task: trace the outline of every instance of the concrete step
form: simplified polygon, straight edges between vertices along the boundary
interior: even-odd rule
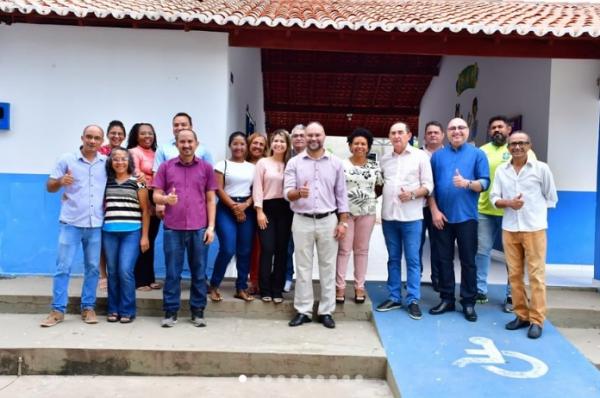
[[[386,398],[394,396],[384,380],[338,380],[307,378],[267,378],[251,377],[245,380],[237,378],[167,377],[119,377],[103,376],[99,377],[87,376],[70,377],[60,376],[29,376],[17,378],[13,376],[0,376],[0,397],[34,398],[59,396],[63,398],[110,397],[145,398],[147,397],[162,396],[172,398],[187,398],[191,396],[212,397],[245,398],[252,396],[266,398],[304,398],[308,396],[358,398],[366,397],[375,398]],[[163,391],[159,396],[158,391]]]
[[[45,314],[0,314],[2,337],[0,341],[0,375],[16,375],[20,370],[23,375],[141,375],[164,376],[228,376],[237,377],[241,375],[316,377],[343,377],[373,379],[386,379],[387,366],[386,355],[371,322],[339,320],[336,329],[328,329],[315,322],[292,328],[284,321],[277,320],[207,317],[208,327],[196,328],[183,315],[174,328],[160,328],[158,317],[139,317],[131,324],[108,323],[103,319],[96,325],[85,325],[77,315],[67,315],[65,322],[50,328],[41,328],[39,324]]]
[[[0,279],[0,313],[42,313],[49,311],[52,298],[52,277],[19,277],[18,278]],[[234,316],[252,319],[291,319],[295,313],[293,306],[293,292],[284,294],[285,301],[281,304],[265,303],[261,302],[257,296],[254,302],[247,303],[241,300],[233,298],[235,291],[233,280],[225,280],[220,289],[224,298],[222,302],[214,303],[209,300],[206,310],[206,314],[211,317],[229,317]],[[347,297],[344,305],[338,305],[334,314],[335,320],[346,320],[365,321],[372,319],[371,304],[369,299],[363,304],[356,304],[353,300],[353,289],[351,285],[347,289]],[[148,292],[136,292],[138,316],[162,316],[162,289]],[[67,312],[75,314],[80,312],[80,302],[82,278],[73,277],[69,286],[69,301]],[[182,314],[188,314],[189,281],[182,281]],[[97,310],[98,314],[106,314],[106,292],[98,291]],[[314,284],[315,304],[315,314],[320,292],[319,283]]]
[[[547,316],[552,321],[555,326],[566,328],[600,328],[600,294],[596,288],[567,288],[551,287],[547,289],[547,303],[548,311]]]
[[[568,339],[591,363],[599,369],[600,369],[600,329],[580,328],[565,328],[561,327],[559,329],[560,333]]]

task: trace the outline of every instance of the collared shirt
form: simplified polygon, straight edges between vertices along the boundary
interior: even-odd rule
[[[164,224],[166,228],[177,230],[198,230],[207,227],[206,191],[215,191],[217,187],[212,166],[208,163],[196,157],[190,164],[183,164],[179,157],[167,161],[161,165],[154,179],[154,187],[162,190],[166,194],[170,193],[174,186],[178,197],[176,205],[165,205]]]
[[[431,193],[434,189],[432,171],[429,157],[424,151],[407,145],[404,151],[400,154],[393,152],[382,157],[380,163],[384,180],[382,208],[382,219],[389,221],[413,221],[423,219],[423,207],[425,203],[425,198],[421,197],[406,202],[402,202],[399,197],[402,191],[412,192],[421,187],[425,188]]]
[[[424,147],[419,148],[424,151],[429,157],[430,159],[432,156],[434,152],[435,154],[435,151],[430,151],[426,146],[422,146]],[[444,148],[444,145],[441,145],[436,151]]]
[[[547,229],[547,208],[555,207],[558,199],[553,176],[547,164],[543,162],[532,159],[528,157],[527,163],[523,166],[518,174],[510,162],[499,166],[496,171],[493,185],[491,189],[490,200],[494,204],[501,199],[512,199],[521,194],[524,201],[523,207],[518,210],[505,207],[502,223],[502,229],[513,232],[532,232]]]
[[[158,147],[154,160],[154,164],[152,170],[156,173],[162,163],[168,160],[179,157],[179,151],[176,146],[176,140],[173,138],[168,145]],[[212,165],[213,163],[213,159],[211,155],[204,146],[199,144],[195,152],[195,156],[207,162]]]
[[[350,212],[352,216],[373,215],[376,213],[377,201],[375,187],[383,185],[382,173],[378,162],[369,159],[364,165],[355,165],[348,159],[344,159],[342,163],[343,164],[348,194],[348,199]]]
[[[308,214],[320,214],[338,210],[339,214],[349,212],[347,193],[343,167],[339,159],[326,151],[319,159],[311,158],[305,151],[289,160],[284,175],[284,198],[289,201],[288,194],[291,190],[300,188],[308,182],[309,194],[308,198],[301,198],[291,202],[290,206],[293,212]]]
[[[73,226],[85,228],[95,227],[101,227],[103,223],[103,204],[104,192],[107,180],[106,167],[106,156],[98,153],[94,159],[90,162],[83,156],[80,150],[76,152],[64,154],[59,159],[49,176],[57,180],[64,176],[68,169],[72,174],[74,180],[73,184],[63,187],[64,191],[61,201],[60,221]]]
[[[510,160],[511,156],[506,143],[501,146],[496,146],[493,142],[489,142],[479,148],[486,154],[490,170],[490,185],[492,187],[496,170],[499,165]],[[490,202],[490,194],[491,190],[481,192],[478,204],[478,212],[482,214],[496,216],[502,216],[504,213],[503,209],[498,209]],[[531,150],[528,151],[528,156],[535,160],[537,160],[535,153]]]
[[[456,149],[450,145],[438,150],[432,155],[431,162],[435,186],[434,195],[438,208],[447,218],[449,223],[458,223],[478,219],[478,213],[477,208],[479,193],[467,188],[454,187],[453,180],[457,168],[462,177],[471,181],[476,180],[480,182],[484,191],[489,185],[489,168],[487,159],[483,151],[468,143],[465,143]]]

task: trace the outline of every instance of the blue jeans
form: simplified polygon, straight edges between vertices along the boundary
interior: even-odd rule
[[[294,271],[293,255],[294,253],[294,245],[293,236],[290,236],[290,239],[288,245],[287,254],[286,275],[286,281],[293,281]]]
[[[475,257],[475,262],[477,270],[477,289],[478,293],[488,294],[488,285],[487,281],[489,269],[491,261],[491,251],[494,247],[494,243],[501,237],[502,229],[502,216],[487,215],[479,213],[478,218],[478,244],[477,253]],[[507,283],[506,294],[508,297],[510,294],[510,284]]]
[[[136,287],[134,270],[140,251],[140,244],[141,230],[126,232],[103,232],[102,239],[107,268],[108,290],[108,314],[117,314],[123,317],[135,317],[136,313],[136,300],[135,291]]]
[[[219,287],[224,277],[228,265],[234,255],[236,256],[236,267],[237,271],[236,290],[246,290],[253,239],[256,228],[256,214],[253,208],[246,209],[246,220],[242,223],[238,223],[230,209],[220,202],[218,202],[217,209],[215,229],[220,243],[219,251],[215,261],[212,276],[210,282],[211,286]]]
[[[208,247],[203,240],[205,228],[187,231],[183,230],[172,230],[164,227],[163,240],[166,270],[165,277],[165,282],[163,290],[163,308],[165,312],[177,312],[180,307],[181,285],[181,276],[183,269],[185,252],[187,251],[189,265],[191,277],[190,300],[191,311],[203,310],[206,306],[206,295],[207,291],[205,269],[207,261]]]
[[[419,253],[422,225],[422,220],[406,222],[382,220],[382,228],[388,253],[388,278],[387,285],[389,293],[388,299],[398,303],[402,303],[401,287],[402,283],[401,278],[401,264],[403,249],[405,257],[407,269],[407,291],[405,304],[409,304],[420,300],[420,258]]]
[[[58,256],[56,266],[56,270],[53,280],[53,296],[52,309],[64,313],[66,310],[68,299],[68,287],[71,269],[77,249],[82,244],[84,257],[84,274],[81,298],[81,309],[94,309],[96,301],[96,294],[99,272],[99,262],[101,246],[101,228],[87,228],[77,227],[67,224],[61,223],[59,230],[59,239]]]

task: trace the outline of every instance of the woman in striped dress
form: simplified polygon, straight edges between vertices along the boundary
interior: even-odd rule
[[[113,148],[106,165],[108,178],[105,194],[105,214],[102,238],[108,273],[108,312],[107,321],[112,322],[130,323],[135,317],[136,313],[135,284],[134,269],[139,253],[147,251],[149,247],[148,233],[150,216],[148,196],[148,192],[144,184],[138,183],[133,175],[134,165],[129,153],[125,148]]]

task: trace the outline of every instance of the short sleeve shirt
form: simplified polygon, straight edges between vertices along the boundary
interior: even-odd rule
[[[247,161],[241,162],[236,162],[228,160],[218,161],[213,169],[223,175],[224,179],[224,191],[231,197],[247,197],[251,195],[252,184],[254,179],[255,169],[255,165]]]
[[[346,182],[350,212],[353,216],[370,215],[374,215],[376,211],[377,200],[376,199],[375,186],[383,184],[381,171],[378,163],[369,159],[365,165],[355,165],[348,159],[344,159],[342,163],[344,168],[344,173]]]

